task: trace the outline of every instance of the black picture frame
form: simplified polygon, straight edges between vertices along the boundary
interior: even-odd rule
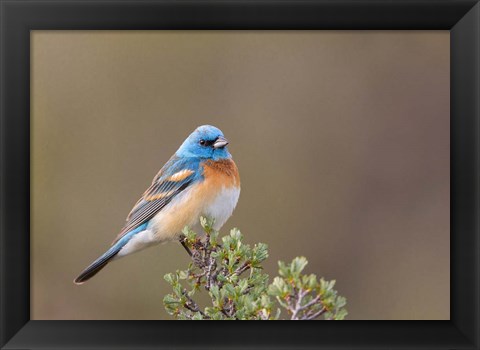
[[[1,232],[0,347],[4,349],[71,348],[101,349],[112,348],[296,348],[353,348],[479,349],[479,261],[480,253],[478,224],[479,192],[479,73],[480,6],[477,1],[467,0],[344,1],[312,0],[259,1],[233,0],[202,1],[106,0],[99,1],[43,0],[0,0],[1,50],[1,159],[1,195],[0,200]],[[139,30],[180,29],[385,29],[450,30],[451,37],[451,321],[435,321],[265,322],[216,323],[204,322],[192,324],[162,321],[30,321],[30,261],[29,238],[30,216],[30,31],[35,29],[80,30],[92,29]]]

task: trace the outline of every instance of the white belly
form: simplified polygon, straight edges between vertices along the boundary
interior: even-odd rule
[[[201,235],[204,232],[199,223],[200,216],[205,216],[215,220],[213,228],[218,231],[225,223],[232,214],[238,201],[241,188],[232,186],[227,188],[223,187],[213,199],[197,198],[193,201],[188,190],[183,193],[173,202],[169,204],[154,217],[151,220],[145,231],[138,232],[118,253],[117,257],[121,257],[146,248],[153,245],[178,239],[183,228],[187,225],[191,227],[197,234]]]
[[[213,200],[212,202],[207,204],[202,215],[215,219],[214,228],[215,230],[219,230],[225,223],[232,214],[235,208],[238,201],[240,192],[240,187],[231,187],[227,188],[223,188]]]

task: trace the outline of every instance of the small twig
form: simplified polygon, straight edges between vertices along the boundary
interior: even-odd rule
[[[188,253],[190,257],[192,257],[192,253],[191,251],[185,242],[186,238],[184,235],[183,237],[179,239],[181,240],[179,240],[181,244],[187,252]]]
[[[220,310],[222,313],[223,314],[227,317],[230,317],[227,312],[224,308],[220,308],[222,309]]]
[[[306,294],[309,292],[302,289],[301,288],[298,292],[298,294],[296,297],[296,302],[292,312],[291,320],[298,320],[298,314],[301,310],[301,303]]]
[[[233,272],[233,275],[237,275],[238,276],[242,274],[242,273],[250,268],[250,262],[246,261],[248,262],[245,262],[240,266]]]
[[[300,307],[300,310],[303,310],[310,307],[311,306],[312,306],[320,300],[320,295],[318,295],[309,302]]]
[[[223,313],[228,317],[233,317],[233,316],[235,313],[235,308],[232,300],[228,299],[227,298],[227,302],[224,304],[227,306],[222,308],[222,313]]]
[[[201,252],[198,250],[194,250],[192,255],[191,257],[193,262],[195,266],[201,269],[205,266],[204,258],[202,256]]]
[[[198,305],[188,294],[186,290],[187,289],[184,289],[182,294],[186,297],[187,301],[184,305],[187,309],[193,312],[198,312],[206,319],[210,318],[202,311]]]
[[[206,284],[205,288],[209,291],[213,282],[213,277],[212,272],[215,271],[216,267],[216,262],[215,258],[211,257],[210,256],[207,264],[206,277]]]
[[[312,320],[320,316],[328,310],[324,307],[317,312],[313,314],[309,313],[302,318],[304,320]]]
[[[269,320],[270,314],[271,313],[266,310],[267,309],[261,309],[259,313],[261,320]]]
[[[224,284],[225,283],[218,280],[218,275],[220,275],[220,274],[224,277],[228,276],[227,275],[228,270],[227,269],[224,265],[219,271],[215,273],[215,280],[220,290],[223,286]]]
[[[243,293],[243,295],[245,295],[249,293],[253,288],[253,286],[248,286]]]

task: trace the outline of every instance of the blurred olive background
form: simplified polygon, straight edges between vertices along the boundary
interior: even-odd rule
[[[149,32],[36,31],[32,33],[31,127],[32,136],[31,319],[168,319],[161,301],[169,289],[162,275],[186,266],[190,259],[178,243],[154,247],[111,264],[89,282],[77,287],[72,281],[80,271],[106,250],[122,226],[128,212],[160,168],[194,128],[204,123],[220,127],[231,142],[229,147],[241,172],[242,191],[237,209],[223,230],[239,227],[249,243],[266,242],[271,250],[265,270],[273,276],[277,273],[277,261],[304,255],[309,259],[308,271],[337,281],[338,292],[348,298],[349,319],[380,320],[417,319],[449,319],[449,33],[445,31],[372,32],[326,31],[153,31]]]

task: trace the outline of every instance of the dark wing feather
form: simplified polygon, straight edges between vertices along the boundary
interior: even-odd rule
[[[200,178],[199,173],[199,161],[193,159],[183,160],[178,158],[172,157],[160,171],[154,179],[151,185],[135,205],[127,217],[125,225],[120,232],[112,244],[114,244],[122,237],[129,232],[151,219],[171,201],[176,196],[187,188],[193,183]],[[171,181],[172,176],[183,171],[187,176],[176,181]]]

